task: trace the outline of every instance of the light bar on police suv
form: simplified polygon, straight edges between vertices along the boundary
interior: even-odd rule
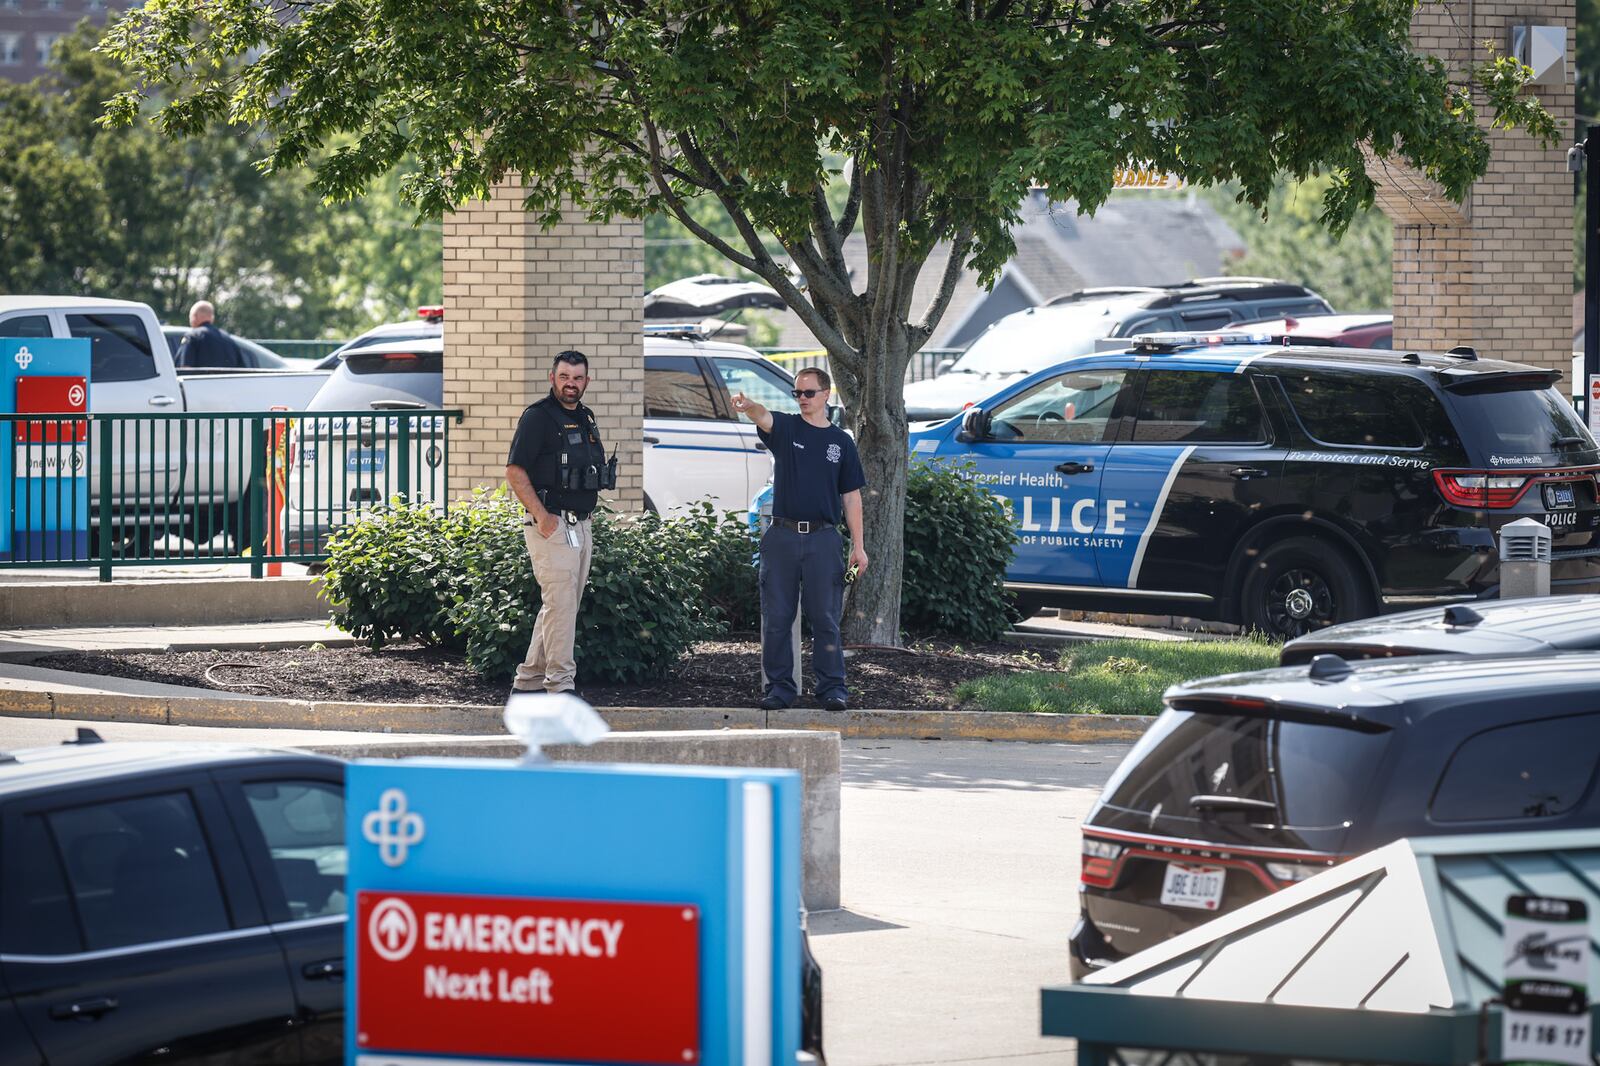
[[[1226,345],[1269,345],[1277,343],[1271,334],[1237,331],[1182,332],[1175,331],[1135,335],[1131,340],[1130,349],[1140,353],[1159,352],[1168,352]]]

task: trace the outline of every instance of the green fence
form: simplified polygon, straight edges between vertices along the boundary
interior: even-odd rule
[[[459,410],[360,411],[199,414],[97,414],[73,420],[57,416],[0,414],[8,454],[0,462],[0,521],[9,527],[0,541],[0,568],[99,567],[101,581],[110,581],[118,567],[207,563],[250,563],[252,577],[266,576],[272,564],[321,562],[332,532],[397,496],[448,509],[449,427],[463,418]]]

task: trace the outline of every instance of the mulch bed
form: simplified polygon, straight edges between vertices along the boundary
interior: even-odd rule
[[[424,704],[499,704],[509,691],[505,684],[489,683],[473,674],[459,655],[416,644],[400,644],[375,652],[362,648],[340,648],[112,654],[84,653],[53,655],[32,663],[45,668],[289,699]],[[1047,668],[1038,654],[1011,644],[954,645],[948,642],[915,641],[908,650],[860,648],[846,652],[852,707],[862,709],[947,709],[955,706],[954,691],[959,682],[992,674]],[[753,706],[759,698],[759,643],[752,638],[700,643],[673,668],[666,680],[642,685],[586,685],[580,691],[595,706],[720,707]],[[814,694],[805,694],[800,706],[818,706]]]

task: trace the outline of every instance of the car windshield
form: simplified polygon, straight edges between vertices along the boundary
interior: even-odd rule
[[[1569,401],[1554,387],[1542,388],[1525,388],[1465,393],[1446,390],[1446,398],[1466,443],[1487,456],[1534,456],[1587,461],[1587,455],[1595,451],[1596,444]]]
[[[1148,816],[1152,827],[1165,826],[1168,831],[1209,840],[1206,824],[1245,823],[1287,830],[1340,829],[1350,825],[1364,800],[1390,735],[1272,718],[1260,715],[1234,716],[1169,711],[1156,722],[1114,775],[1105,792],[1107,806]]]
[[[1109,335],[1119,322],[1105,302],[1094,301],[1079,305],[1070,305],[1014,315],[1000,321],[978,337],[949,371],[982,374],[1007,374],[1036,372],[1064,359],[1094,353],[1097,340]]]

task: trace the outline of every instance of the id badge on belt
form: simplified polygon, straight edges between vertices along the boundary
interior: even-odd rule
[[[566,511],[562,513],[562,522],[565,533],[566,540],[569,546],[575,549],[580,547],[580,539],[576,527],[577,523],[576,512]]]

